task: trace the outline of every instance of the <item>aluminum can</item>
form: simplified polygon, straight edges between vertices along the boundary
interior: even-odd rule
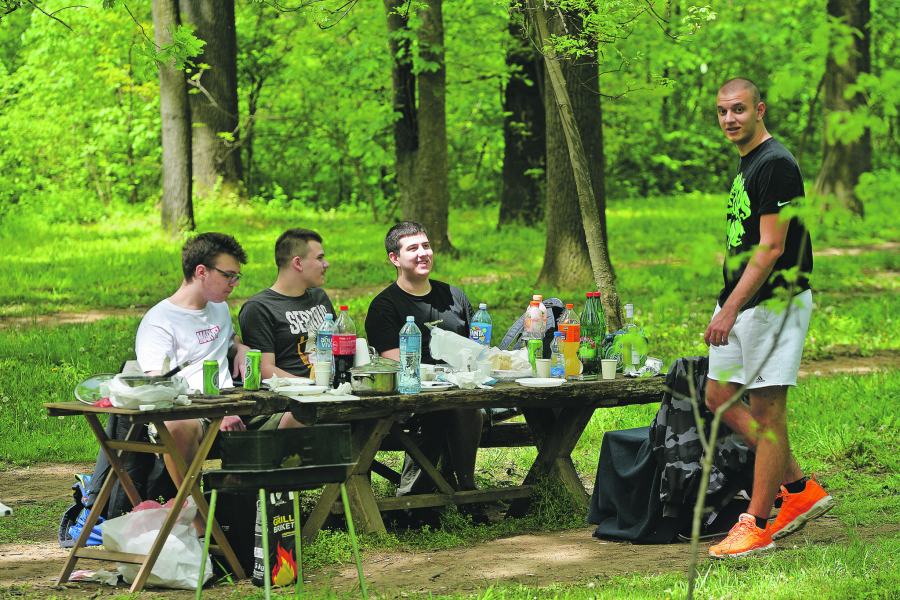
[[[217,360],[205,360],[203,364],[203,372],[204,376],[203,381],[203,394],[216,395],[219,393],[219,365]]]
[[[260,389],[261,381],[261,351],[256,349],[247,350],[245,364],[246,366],[243,386],[245,390],[255,391]]]
[[[536,369],[536,364],[535,360],[539,358],[543,358],[543,339],[528,339],[527,345],[529,360],[533,369]]]

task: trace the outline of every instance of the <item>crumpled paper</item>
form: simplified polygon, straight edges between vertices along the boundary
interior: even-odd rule
[[[352,389],[352,385],[346,382],[341,384],[336,388],[327,390],[325,393],[327,395],[340,396],[344,396],[351,395]]]
[[[175,386],[147,385],[132,387],[120,380],[121,374],[99,385],[101,397],[108,397],[112,405],[118,408],[147,411],[151,410],[164,409],[172,407],[176,397],[186,394],[190,389],[186,379],[177,375],[172,377]],[[131,378],[135,375],[127,375]]]
[[[173,402],[173,405],[178,406],[188,406],[193,403],[187,395],[182,394],[176,397]],[[167,408],[165,407],[159,407],[152,405],[141,405],[138,410],[145,411],[155,410],[158,408]]]
[[[472,389],[476,388],[487,389],[493,389],[484,383],[493,379],[485,376],[480,370],[467,372],[454,372],[443,375],[441,380],[456,384],[461,389]]]
[[[88,570],[81,570],[73,572],[69,577],[69,581],[83,581],[96,582],[112,586],[117,586],[119,579],[119,573],[112,573],[104,569],[101,569],[96,572],[92,572]]]

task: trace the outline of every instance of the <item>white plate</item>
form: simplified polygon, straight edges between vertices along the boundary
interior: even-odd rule
[[[314,380],[310,378],[300,377],[292,377],[290,378],[280,378],[280,381],[288,381],[287,385],[282,385],[275,389],[279,389],[283,387],[294,386],[314,385]],[[270,379],[266,379],[261,382],[271,388]]]
[[[290,386],[277,388],[275,391],[279,394],[287,396],[310,395],[321,394],[331,388],[325,386],[303,385],[301,386]]]
[[[334,402],[344,401],[359,400],[359,396],[349,395],[344,395],[340,396],[322,393],[317,395],[297,396],[292,396],[292,398],[302,403],[311,403]]]
[[[533,372],[525,371],[503,370],[491,370],[491,377],[499,381],[515,381],[521,378],[533,377]]]
[[[567,381],[565,379],[553,378],[524,378],[515,380],[518,384],[528,387],[556,387],[561,385]]]
[[[457,385],[451,382],[436,381],[421,381],[421,388],[424,390],[443,390]]]

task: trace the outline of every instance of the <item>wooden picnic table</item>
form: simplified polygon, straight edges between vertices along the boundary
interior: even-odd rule
[[[356,463],[345,482],[354,519],[366,532],[385,532],[382,511],[502,500],[511,501],[507,516],[523,516],[540,477],[555,477],[585,506],[590,499],[572,463],[571,453],[596,409],[660,402],[664,388],[665,377],[634,379],[619,376],[614,381],[568,382],[555,388],[531,388],[512,382],[499,382],[490,389],[426,391],[418,394],[370,396],[348,401],[328,401],[326,396],[292,399],[267,390],[247,391],[240,388],[221,390],[221,396],[195,398],[193,405],[148,412],[91,406],[77,401],[45,404],[49,416],[84,415],[112,467],[84,527],[61,572],[58,583],[66,582],[79,557],[142,564],[130,592],[141,591],[179,513],[172,510],[147,556],[86,549],[86,541],[117,480],[121,481],[133,505],[143,501],[124,468],[125,455],[132,451],[170,454],[185,479],[174,500],[179,507],[190,493],[194,497],[201,515],[206,518],[209,510],[199,486],[200,470],[215,440],[222,417],[229,415],[252,416],[290,411],[296,419],[308,425],[349,422],[353,424],[351,462]],[[457,491],[417,447],[400,423],[415,413],[462,408],[490,409],[515,407],[523,413],[526,423],[487,424],[480,447],[537,446],[537,456],[521,485],[500,489]],[[379,449],[405,450],[434,483],[438,493],[376,499],[370,484],[369,470],[396,481],[400,476],[374,460]],[[193,462],[187,466],[163,422],[204,417],[213,419]],[[339,484],[327,485],[301,531],[305,542],[313,541],[330,514],[343,514]],[[125,440],[109,440],[99,420],[101,414],[127,415],[134,424]],[[223,556],[240,579],[244,574],[218,523],[214,522],[212,535],[216,542],[210,551]],[[136,442],[142,425],[154,423],[162,444]]]

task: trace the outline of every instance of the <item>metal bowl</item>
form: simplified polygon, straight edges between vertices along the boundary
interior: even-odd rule
[[[399,372],[367,372],[355,373],[351,372],[351,386],[354,392],[360,394],[387,394],[396,393],[398,389]]]

